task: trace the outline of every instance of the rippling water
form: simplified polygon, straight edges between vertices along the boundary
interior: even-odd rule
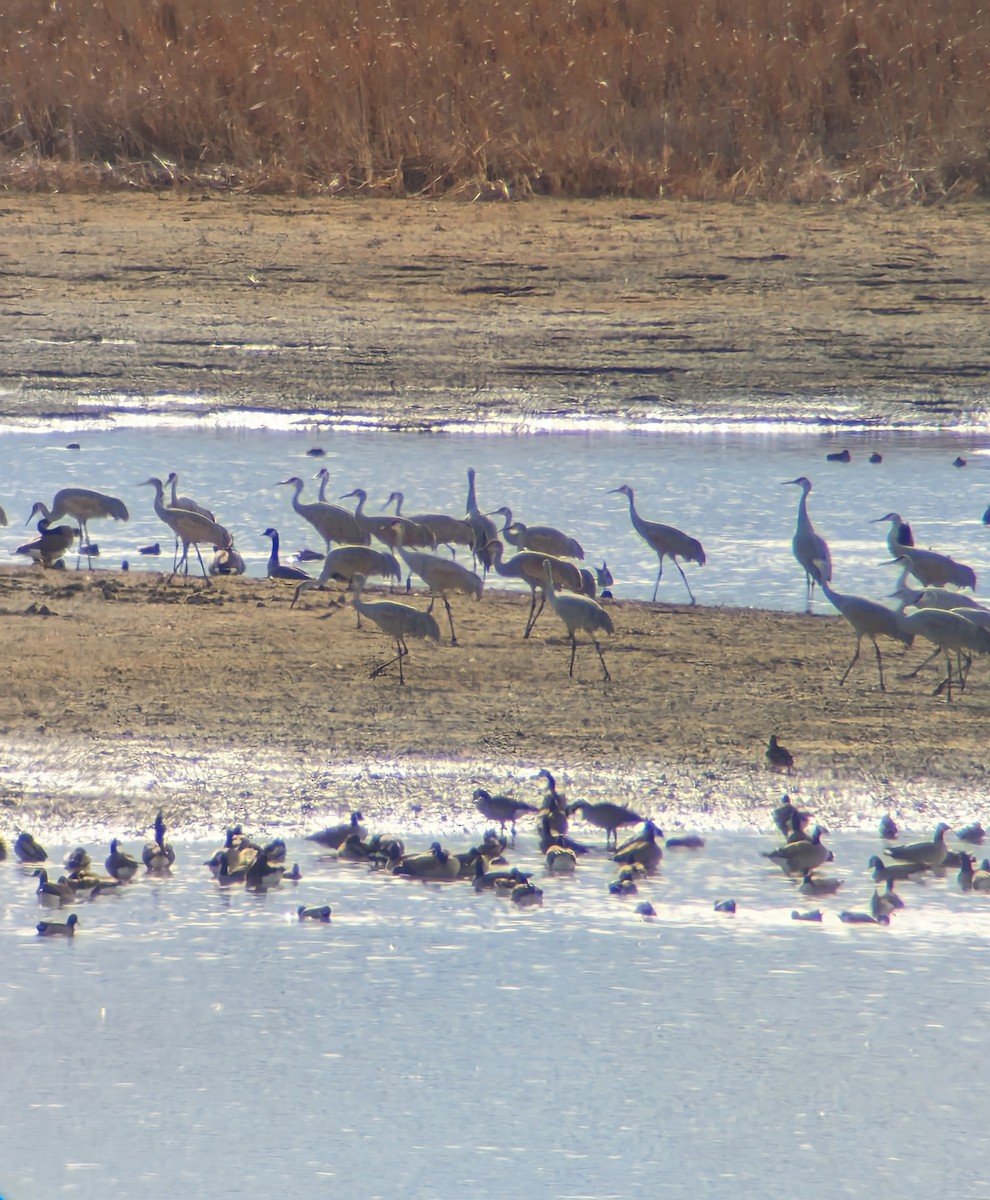
[[[0,866],[0,1023],[5,1032],[5,1117],[0,1126],[0,1192],[19,1199],[51,1194],[205,1196],[232,1185],[253,1196],[263,1188],[310,1196],[442,1198],[487,1196],[508,1187],[536,1197],[871,1195],[895,1193],[909,1174],[912,1190],[981,1198],[990,1189],[978,1092],[969,1085],[990,1049],[986,1004],[990,899],[959,894],[953,876],[900,888],[908,905],[889,928],[844,927],[836,912],[865,906],[871,887],[864,865],[879,843],[867,834],[835,835],[836,873],[846,877],[841,898],[809,902],[759,854],[774,838],[714,832],[702,851],[668,851],[660,873],[633,899],[607,896],[613,865],[598,851],[570,878],[544,877],[530,836],[523,834],[513,860],[538,872],[545,907],[525,912],[463,884],[424,885],[333,862],[311,843],[289,841],[304,881],[262,896],[218,888],[202,864],[214,845],[179,841],[176,872],[79,907],[79,934],[69,943],[34,936],[38,910],[28,867]],[[297,922],[296,905],[329,902],[335,910],[331,926]],[[818,906],[826,913],[821,926],[793,923],[789,911]],[[643,897],[652,900],[660,919],[646,923],[633,910]],[[713,912],[716,898],[736,899],[735,917]],[[71,847],[48,846],[55,863]]]
[[[590,564],[607,558],[622,598],[650,598],[657,558],[631,530],[625,498],[607,492],[625,481],[634,486],[641,515],[678,526],[703,542],[709,563],[685,567],[699,603],[798,610],[804,607],[804,579],[790,552],[799,490],[780,483],[804,473],[815,483],[809,503],[815,525],[831,546],[837,589],[882,597],[896,582],[896,568],[876,566],[886,557],[886,525],[869,524],[893,508],[913,523],[918,545],[933,547],[984,570],[990,532],[980,519],[990,500],[990,437],[984,432],[887,431],[847,432],[742,426],[659,432],[623,431],[557,422],[551,432],[478,435],[213,426],[195,422],[161,426],[130,425],[109,429],[0,432],[0,460],[5,464],[0,497],[13,526],[0,537],[0,562],[16,562],[11,550],[30,535],[20,527],[34,501],[72,483],[120,495],[131,511],[130,523],[94,522],[90,530],[105,566],[159,571],[171,564],[170,533],[153,512],[153,490],[136,486],[147,477],[179,470],[181,491],[208,505],[232,532],[252,574],[264,575],[270,543],[261,534],[271,524],[280,530],[284,558],[305,546],[322,549],[312,528],[290,508],[291,492],[275,482],[296,473],[308,480],[304,500],[315,498],[313,475],[321,465],[331,472],[330,499],[361,486],[369,493],[368,512],[378,512],[393,489],[406,493],[406,511],[464,512],[467,466],[477,467],[479,504],[488,510],[507,504],[521,521],[559,526],[582,541]],[[667,562],[659,599],[680,603],[688,597],[675,568]],[[825,454],[849,447],[851,464],[826,463]],[[143,559],[137,548],[158,542],[164,557]],[[961,453],[969,466],[957,470],[951,463]],[[306,455],[315,446],[327,451],[319,460]],[[884,455],[880,465],[867,462],[873,450]],[[78,452],[64,448],[74,436],[81,446]]]

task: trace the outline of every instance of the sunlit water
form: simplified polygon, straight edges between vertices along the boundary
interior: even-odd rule
[[[892,590],[898,571],[878,565],[886,558],[886,525],[869,523],[893,509],[912,522],[918,544],[948,553],[982,573],[990,557],[990,531],[980,520],[990,500],[990,435],[941,434],[930,431],[843,433],[791,428],[758,431],[752,427],[647,433],[586,428],[584,432],[472,436],[465,432],[433,434],[191,425],[46,432],[8,430],[0,434],[0,501],[12,524],[0,537],[0,562],[14,563],[13,549],[31,535],[22,525],[35,501],[75,483],[122,497],[132,514],[127,524],[98,520],[89,531],[101,550],[96,564],[115,569],[126,559],[132,570],[160,570],[171,567],[171,534],[153,512],[153,489],[136,486],[146,478],[180,471],[180,491],[209,506],[231,531],[252,575],[264,575],[270,546],[262,531],[273,525],[281,534],[283,559],[304,547],[323,549],[314,530],[290,508],[291,490],[275,483],[296,473],[308,482],[302,499],[315,499],[314,473],[323,465],[331,472],[330,500],[359,487],[369,493],[368,512],[379,512],[393,489],[405,492],[405,512],[436,511],[464,514],[467,466],[477,469],[479,504],[487,511],[506,504],[527,524],[553,524],[581,540],[591,566],[607,558],[620,598],[650,598],[656,574],[656,556],[631,529],[625,497],[607,493],[624,482],[633,486],[641,515],[677,526],[703,542],[708,561],[704,569],[690,563],[685,568],[699,603],[795,610],[804,607],[804,579],[790,552],[799,490],[781,482],[806,474],[814,484],[809,506],[817,529],[831,545],[836,589],[878,597]],[[667,561],[659,599],[682,603],[688,595],[675,567]],[[851,464],[825,462],[826,454],[849,447]],[[158,542],[162,557],[142,557],[138,548]],[[959,470],[951,464],[960,453],[969,465]],[[315,446],[327,451],[320,459],[306,455]],[[872,451],[883,454],[882,464],[868,463]],[[81,443],[78,452],[64,448],[72,439]]]
[[[261,897],[218,887],[202,864],[216,843],[179,841],[175,873],[80,906],[78,934],[69,943],[35,936],[38,908],[28,867],[0,866],[0,1026],[4,1031],[4,1118],[0,1125],[0,1192],[6,1196],[213,1196],[222,1180],[249,1195],[441,1198],[489,1196],[504,1187],[532,1197],[893,1195],[909,1176],[912,1192],[984,1198],[990,1187],[977,1082],[990,1050],[987,1000],[990,899],[959,893],[953,874],[900,889],[908,905],[889,928],[844,926],[837,912],[865,907],[872,887],[865,864],[881,843],[863,832],[832,837],[843,890],[835,899],[811,901],[760,855],[774,837],[714,832],[701,851],[668,851],[660,873],[633,897],[613,899],[605,888],[615,869],[600,849],[583,860],[575,877],[545,877],[530,835],[522,834],[512,861],[537,872],[545,906],[529,912],[463,884],[425,885],[334,862],[311,843],[289,840],[304,880]],[[330,926],[297,921],[297,905],[326,903],[334,909]],[[822,908],[822,925],[795,924],[790,912]],[[734,917],[714,912],[713,903],[729,896],[738,902]],[[660,916],[646,923],[634,909],[645,898]],[[71,846],[48,846],[55,864]]]
[[[41,939],[30,871],[11,862],[0,865],[0,1030],[4,1035],[4,1101],[0,1123],[0,1194],[10,1200],[51,1195],[195,1197],[226,1193],[447,1200],[512,1190],[532,1198],[871,1196],[909,1190],[983,1198],[990,1193],[978,1083],[990,1046],[987,1000],[989,899],[960,895],[953,875],[903,890],[908,906],[889,928],[844,927],[837,911],[867,906],[876,801],[887,781],[859,798],[849,781],[805,781],[815,807],[829,816],[843,891],[836,900],[807,901],[758,853],[769,846],[770,783],[733,813],[709,802],[735,784],[669,774],[650,781],[650,800],[683,826],[705,820],[706,849],[668,854],[660,875],[631,899],[608,897],[612,866],[600,851],[572,879],[546,878],[544,908],[526,913],[464,885],[418,885],[335,863],[300,838],[313,804],[308,769],[261,754],[240,766],[245,800],[271,830],[290,829],[290,861],[299,861],[304,881],[262,897],[219,889],[201,864],[214,847],[203,828],[179,833],[176,872],[80,907],[79,934],[71,941]],[[163,569],[136,549],[169,539],[140,480],[179,469],[183,491],[214,507],[256,575],[265,573],[267,525],[281,529],[285,554],[317,542],[275,480],[314,472],[328,466],[333,497],[363,486],[375,512],[392,489],[404,490],[407,510],[464,511],[466,467],[476,467],[481,506],[509,505],[522,520],[561,526],[582,541],[592,564],[608,558],[619,597],[650,597],[656,560],[631,531],[624,499],[606,492],[628,481],[645,516],[681,527],[704,542],[709,565],[686,567],[699,603],[801,609],[804,583],[789,550],[798,494],[781,480],[812,477],[811,514],[832,548],[837,588],[881,596],[896,582],[876,517],[894,508],[911,520],[919,540],[984,570],[990,533],[979,521],[990,497],[985,435],[922,432],[838,435],[797,429],[436,435],[127,424],[117,428],[0,433],[0,501],[15,526],[0,534],[0,562],[10,563],[32,503],[73,482],[121,495],[133,515],[129,524],[93,523],[102,566]],[[157,778],[153,756],[129,763],[124,745],[104,763],[85,752],[10,746],[5,781],[53,796],[49,851],[56,864],[76,840],[105,841],[122,830],[78,826],[60,796],[111,804],[122,788],[179,809],[186,795],[206,796],[215,773],[191,748],[175,747]],[[463,813],[471,781],[435,765],[323,765],[328,798],[339,789],[422,847],[438,832],[453,847],[470,845],[483,828]],[[890,797],[903,811],[935,811],[941,797],[922,781],[913,793]],[[297,905],[331,903],[330,927],[296,921]],[[606,792],[633,786],[587,764],[584,778]],[[660,598],[681,602],[687,593],[668,565]],[[543,872],[528,832],[512,860]],[[823,908],[822,925],[792,923],[793,908]],[[660,919],[645,923],[634,911],[639,898],[653,901]],[[965,817],[980,798],[954,796],[951,815]],[[459,795],[458,817],[437,825],[437,812]],[[713,912],[715,899],[735,898],[735,917]],[[851,464],[827,463],[825,454],[849,446]],[[415,816],[411,800],[425,793],[433,803]]]

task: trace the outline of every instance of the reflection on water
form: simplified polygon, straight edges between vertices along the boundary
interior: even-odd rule
[[[46,1194],[203,1196],[232,1181],[249,1195],[264,1187],[310,1196],[442,1198],[491,1195],[496,1179],[538,1198],[673,1195],[792,1197],[798,1191],[838,1195],[893,1191],[910,1170],[912,1188],[974,1198],[988,1194],[981,1111],[960,1079],[978,1070],[990,1047],[985,1011],[989,899],[960,895],[953,876],[901,888],[908,906],[889,929],[845,927],[835,917],[841,907],[864,907],[871,887],[864,866],[878,842],[865,834],[834,836],[834,873],[847,877],[840,898],[814,902],[826,911],[822,926],[794,924],[795,886],[758,855],[773,839],[716,831],[703,851],[669,851],[659,875],[631,899],[606,895],[613,868],[601,851],[584,860],[572,878],[544,877],[531,838],[523,836],[512,860],[538,871],[545,907],[525,913],[465,885],[423,885],[325,859],[311,843],[289,841],[305,879],[262,897],[217,887],[202,864],[214,844],[181,842],[173,878],[146,879],[80,908],[80,930],[72,942],[40,940],[31,933],[39,914],[26,867],[0,865],[0,1020],[5,1033],[5,1119],[0,1128],[0,1193],[20,1197]],[[298,904],[331,903],[331,926],[296,921]],[[645,924],[633,910],[644,896],[654,903],[660,919]],[[713,913],[715,898],[736,898],[735,917]],[[70,847],[48,846],[56,863]]]
[[[886,556],[886,526],[869,523],[893,508],[912,522],[918,545],[934,547],[974,566],[979,576],[987,563],[990,532],[979,520],[990,499],[990,458],[980,434],[810,432],[792,429],[770,433],[744,429],[651,433],[597,431],[574,434],[487,436],[168,426],[66,433],[6,432],[0,435],[4,469],[0,501],[13,525],[0,536],[0,562],[15,562],[11,551],[29,536],[20,526],[36,500],[74,483],[120,495],[131,511],[130,523],[94,522],[91,531],[106,566],[159,571],[171,563],[170,533],[153,512],[151,489],[137,487],[141,480],[179,470],[181,491],[207,505],[230,528],[252,574],[264,575],[269,545],[262,532],[271,524],[280,530],[284,556],[305,547],[322,549],[312,528],[292,511],[290,490],[274,484],[295,473],[308,480],[304,499],[316,498],[312,476],[320,465],[329,468],[331,499],[362,486],[369,493],[368,512],[377,512],[393,489],[405,492],[406,510],[464,512],[467,466],[478,470],[479,504],[488,511],[506,504],[526,524],[556,524],[583,542],[590,565],[607,558],[620,598],[649,598],[656,573],[656,557],[631,530],[625,499],[607,492],[625,481],[634,487],[640,514],[681,528],[703,542],[709,563],[685,568],[700,603],[798,610],[804,605],[803,577],[790,554],[798,493],[780,482],[804,474],[815,483],[809,503],[814,522],[831,546],[837,589],[880,597],[893,588],[897,571],[877,566]],[[667,562],[659,598],[681,604],[688,598],[676,569]],[[849,447],[850,464],[825,462],[825,454]],[[159,542],[163,557],[142,559],[137,548]],[[957,470],[951,463],[961,453],[969,466]],[[873,450],[884,456],[880,465],[867,462]],[[326,450],[318,460],[306,454],[314,446]],[[64,449],[75,438],[81,450]]]

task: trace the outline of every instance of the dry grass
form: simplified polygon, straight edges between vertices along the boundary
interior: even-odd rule
[[[981,0],[938,5],[926,0],[603,0],[283,0],[109,0],[97,5],[88,0],[8,0],[0,14],[0,185],[13,189],[206,185],[263,190],[498,195],[531,193],[813,200],[870,195],[906,200],[989,191],[987,80],[990,76],[990,23]]]

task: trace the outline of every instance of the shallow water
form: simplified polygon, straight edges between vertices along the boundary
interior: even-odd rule
[[[121,496],[132,514],[129,523],[94,522],[89,533],[100,548],[99,565],[151,571],[171,568],[171,534],[153,512],[153,489],[136,486],[146,477],[180,471],[180,490],[212,508],[232,533],[252,575],[264,575],[270,547],[262,531],[271,524],[281,532],[283,559],[304,547],[323,549],[313,529],[290,508],[291,491],[275,482],[295,473],[307,480],[303,500],[316,498],[312,477],[321,465],[331,472],[329,499],[361,486],[369,493],[368,512],[379,512],[391,490],[404,490],[406,511],[464,512],[467,466],[477,468],[479,503],[487,511],[506,504],[527,524],[554,524],[581,540],[591,566],[607,558],[619,598],[650,598],[656,574],[656,557],[630,527],[626,499],[607,492],[625,481],[633,485],[641,515],[678,526],[703,542],[709,562],[684,568],[699,603],[792,610],[804,608],[804,578],[790,552],[799,490],[780,483],[804,473],[815,483],[809,504],[815,526],[831,545],[836,589],[879,597],[893,590],[898,571],[884,566],[886,526],[869,522],[893,509],[913,523],[917,544],[938,549],[984,572],[990,532],[980,521],[990,499],[990,437],[984,432],[847,432],[742,426],[646,433],[555,423],[554,432],[484,435],[215,426],[191,424],[40,432],[8,429],[0,434],[0,462],[4,463],[0,501],[13,525],[0,536],[0,562],[22,562],[11,551],[31,534],[20,526],[35,500],[75,483]],[[682,604],[688,596],[675,567],[667,561],[659,599]],[[849,447],[851,464],[826,463],[826,453]],[[138,547],[159,543],[162,557],[141,557]],[[963,470],[950,465],[960,453],[970,464]],[[874,449],[884,456],[879,466],[867,463]],[[315,446],[327,451],[320,459],[306,455]],[[81,450],[64,449],[75,438]]]
[[[81,906],[78,936],[67,942],[34,936],[38,910],[28,867],[0,865],[0,1021],[5,1032],[5,1119],[0,1125],[0,1193],[20,1199],[50,1195],[207,1196],[222,1184],[311,1196],[442,1198],[491,1195],[494,1187],[513,1187],[535,1197],[870,1195],[898,1190],[909,1172],[912,1190],[982,1198],[989,1188],[981,1109],[966,1082],[990,1052],[990,1024],[985,1020],[990,900],[959,894],[952,876],[900,889],[908,905],[889,928],[847,927],[836,920],[839,909],[865,907],[871,887],[864,864],[880,843],[869,833],[835,834],[836,874],[847,877],[839,898],[808,902],[759,853],[774,837],[715,831],[702,851],[668,851],[660,873],[632,899],[607,896],[613,866],[598,850],[569,878],[543,878],[530,835],[522,834],[512,861],[538,869],[545,907],[525,912],[463,884],[424,885],[333,862],[310,843],[291,839],[288,859],[299,862],[304,881],[260,897],[218,887],[202,865],[214,843],[179,840],[176,872]],[[331,926],[297,922],[297,904],[332,904]],[[793,907],[824,909],[822,925],[792,923]],[[639,899],[651,899],[660,918],[647,924],[633,910]],[[713,912],[715,898],[736,898],[735,917]],[[56,864],[71,846],[48,846]]]

